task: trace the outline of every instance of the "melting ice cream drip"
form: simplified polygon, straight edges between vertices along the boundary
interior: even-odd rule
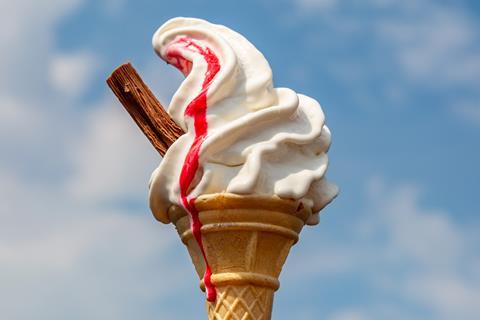
[[[210,48],[203,48],[193,40],[186,37],[181,37],[173,42],[167,47],[166,54],[167,60],[180,70],[184,75],[188,75],[192,67],[192,62],[186,59],[179,48],[179,46],[186,50],[192,51],[202,56],[207,64],[207,69],[200,93],[189,103],[184,113],[186,117],[193,117],[195,132],[195,137],[190,147],[182,166],[179,180],[181,203],[189,215],[191,230],[199,246],[205,262],[206,268],[204,275],[204,282],[206,290],[207,300],[212,301],[216,300],[216,291],[211,281],[211,269],[207,259],[202,240],[201,229],[202,225],[199,218],[199,214],[195,206],[196,197],[189,197],[188,192],[194,179],[199,166],[199,153],[203,142],[207,134],[208,124],[206,119],[207,99],[207,91],[213,79],[220,69],[220,64],[217,57]]]

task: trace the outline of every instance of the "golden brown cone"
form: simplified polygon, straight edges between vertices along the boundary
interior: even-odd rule
[[[297,242],[299,233],[311,213],[309,209],[304,207],[299,201],[281,199],[277,197],[243,196],[225,193],[200,196],[195,203],[202,225],[201,231],[207,259],[212,269],[212,282],[216,288],[217,297],[215,302],[207,302],[208,320],[271,320],[273,296],[279,285],[278,277],[291,247]],[[205,269],[205,264],[198,246],[190,229],[189,218],[183,209],[172,205],[169,211],[169,217],[174,224],[183,242],[187,247],[200,279],[202,279]],[[199,285],[204,290],[203,279]]]

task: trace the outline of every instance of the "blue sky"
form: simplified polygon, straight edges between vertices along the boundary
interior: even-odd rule
[[[276,86],[286,86],[316,98],[321,103],[333,136],[328,177],[342,188],[340,196],[322,213],[320,226],[305,228],[298,244],[292,250],[281,277],[281,288],[275,296],[274,319],[325,320],[412,319],[476,319],[480,313],[480,250],[479,221],[480,159],[480,5],[475,1],[401,1],[385,0],[349,1],[328,0],[194,1],[175,2],[111,0],[94,1],[82,0],[0,0],[0,204],[0,313],[4,319],[205,319],[203,300],[193,268],[172,226],[161,225],[154,220],[147,206],[147,182],[160,158],[107,89],[104,80],[118,64],[130,59],[165,106],[181,81],[181,75],[154,56],[150,36],[168,17],[193,16],[224,24],[248,37],[264,54],[272,66]]]

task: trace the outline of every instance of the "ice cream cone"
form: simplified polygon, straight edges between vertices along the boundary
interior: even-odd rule
[[[279,288],[278,278],[290,249],[298,241],[298,235],[311,213],[310,209],[306,207],[299,201],[281,199],[277,197],[243,196],[225,193],[200,196],[195,203],[202,225],[201,232],[207,260],[213,272],[211,280],[217,291],[216,301],[207,303],[208,318],[212,320],[240,319],[245,320],[267,320],[271,319],[274,292]],[[182,241],[187,247],[200,279],[200,287],[204,290],[203,277],[206,266],[200,249],[192,234],[188,214],[181,208],[173,205],[168,212],[170,220],[175,224]]]

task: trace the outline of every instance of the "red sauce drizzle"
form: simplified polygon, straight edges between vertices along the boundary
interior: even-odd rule
[[[190,71],[192,67],[192,62],[183,57],[178,47],[179,46],[196,53],[202,55],[207,65],[207,69],[201,91],[188,105],[184,113],[185,115],[194,118],[195,138],[184,161],[181,172],[179,182],[181,194],[181,202],[183,206],[188,213],[190,218],[190,225],[193,235],[197,242],[201,250],[206,267],[204,278],[207,300],[210,301],[215,301],[216,297],[216,291],[211,281],[212,272],[207,260],[202,240],[201,231],[202,225],[199,218],[199,213],[194,205],[196,198],[189,198],[187,194],[194,179],[199,166],[199,153],[203,142],[207,134],[208,124],[206,119],[207,99],[207,92],[213,79],[220,69],[220,64],[217,57],[210,48],[203,48],[187,37],[181,37],[171,44],[167,50],[167,60],[176,67],[186,76]]]

